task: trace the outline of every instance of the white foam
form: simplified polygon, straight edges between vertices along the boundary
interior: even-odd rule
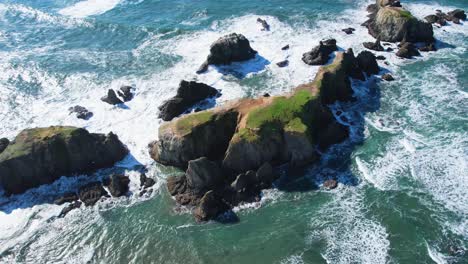
[[[64,8],[59,11],[60,14],[64,15],[78,18],[82,18],[95,15],[99,15],[104,13],[116,7],[122,0],[86,0],[77,3],[69,7]]]

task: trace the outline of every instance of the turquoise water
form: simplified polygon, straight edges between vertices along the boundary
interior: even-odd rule
[[[360,25],[365,19],[367,1],[215,1],[114,0],[74,1],[67,0],[19,1],[2,0],[0,8],[0,136],[12,139],[20,130],[29,127],[63,124],[84,127],[93,132],[115,132],[130,149],[132,155],[112,169],[96,173],[96,178],[118,169],[130,176],[132,194],[128,197],[103,201],[94,207],[75,210],[62,220],[56,218],[63,207],[50,204],[57,192],[66,192],[90,180],[85,176],[69,177],[10,198],[0,197],[0,263],[468,263],[468,213],[468,121],[468,23],[434,29],[440,51],[405,61],[385,52],[389,65],[380,64],[397,78],[393,83],[353,84],[358,101],[354,105],[338,104],[331,108],[343,111],[351,124],[351,140],[325,153],[322,163],[289,176],[294,179],[264,192],[262,201],[234,209],[241,222],[230,224],[213,223],[196,224],[187,209],[177,207],[165,189],[165,178],[179,171],[153,163],[147,153],[147,144],[156,138],[159,125],[157,106],[173,95],[181,78],[209,83],[223,92],[216,104],[240,97],[284,93],[313,78],[318,68],[305,65],[299,58],[322,38],[335,37],[343,50],[351,46],[357,53],[362,49],[361,42],[373,40]],[[219,37],[232,32],[245,34],[262,58],[228,67],[229,75],[223,75],[213,69],[200,77],[193,74],[206,57],[210,44]],[[413,14],[421,18],[440,9],[447,11],[457,8],[468,9],[466,0],[404,1]],[[99,99],[110,87],[115,89],[124,84],[136,86],[136,96],[124,109],[103,104]],[[138,193],[138,173],[134,170],[141,164],[149,169],[148,175],[158,181],[152,194],[140,197]],[[78,103],[94,112],[94,117],[87,122],[69,115],[67,109]],[[340,183],[337,189],[328,192],[319,186],[328,177],[337,177]],[[260,15],[271,24],[272,32],[262,32],[255,21]],[[287,58],[291,61],[288,67],[280,70],[274,63]],[[351,26],[357,29],[354,35],[345,35],[340,29]],[[283,54],[279,48],[290,43],[291,49]],[[450,247],[460,250],[458,254],[451,252]]]

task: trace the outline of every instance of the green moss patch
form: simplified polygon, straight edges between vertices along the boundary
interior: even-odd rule
[[[175,121],[175,127],[177,131],[178,132],[182,134],[186,134],[191,132],[193,128],[200,125],[210,121],[213,118],[214,114],[212,111],[205,111],[197,113],[196,113],[185,116]]]

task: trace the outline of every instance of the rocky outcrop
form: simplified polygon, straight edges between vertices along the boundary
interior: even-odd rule
[[[198,83],[191,80],[190,82],[182,80],[179,85],[176,96],[164,102],[159,108],[160,112],[158,117],[165,121],[169,121],[185,112],[189,108],[195,104],[203,100],[219,95],[219,91],[212,87],[202,83]]]
[[[419,56],[420,54],[418,50],[413,43],[409,42],[406,42],[402,44],[400,48],[396,54],[399,57],[409,59],[413,57],[414,56]]]
[[[107,193],[100,182],[93,182],[81,187],[78,192],[79,199],[86,205],[84,206],[92,206],[96,204],[101,198],[101,197],[105,197],[109,195]]]
[[[122,98],[124,102],[127,102],[132,100],[134,96],[133,91],[133,87],[129,86],[123,86],[121,87],[120,88],[118,92],[117,90],[118,95]]]
[[[0,138],[0,154],[7,148],[10,142],[7,138]]]
[[[84,107],[82,106],[77,105],[73,107],[70,107],[69,109],[69,113],[72,114],[76,114],[76,117],[80,119],[86,120],[90,119],[93,115],[93,113],[89,111]]]
[[[261,24],[262,28],[262,31],[270,31],[270,26],[267,22],[267,21],[260,18],[257,18],[257,22]]]
[[[447,13],[447,14],[442,12],[441,10],[437,10],[436,14],[426,16],[425,19],[428,23],[432,23],[432,24],[436,23],[442,26],[446,25],[447,21],[451,21],[456,24],[460,24],[460,20],[466,20],[467,17],[464,11],[460,9],[457,9],[452,11]]]
[[[119,197],[125,195],[129,190],[129,185],[130,181],[129,177],[128,177],[124,175],[112,174],[112,175],[104,180],[103,185],[107,187],[110,193],[113,197]]]
[[[382,75],[382,79],[386,81],[393,81],[395,80],[393,76],[391,75],[392,74],[386,73]]]
[[[349,27],[349,28],[342,29],[342,31],[349,35],[349,34],[353,34],[353,33],[355,30],[355,28],[353,28]]]
[[[418,51],[424,52],[437,51],[437,48],[436,48],[434,43],[426,43],[426,45],[418,48],[420,50]]]
[[[250,43],[246,37],[241,34],[233,33],[222,37],[212,44],[210,48],[210,53],[207,58],[207,59],[202,65],[197,72],[199,74],[205,72],[208,68],[209,65],[227,65],[236,62],[250,60],[256,56],[257,52],[251,48]]]
[[[375,55],[371,52],[367,51],[364,51],[357,55],[358,66],[359,64],[360,69],[369,75],[376,74],[380,71],[379,67],[377,63]]]
[[[107,135],[101,134],[92,134],[81,128],[72,127],[54,126],[55,127],[27,129],[22,131],[8,146],[0,155],[0,183],[8,193],[12,194],[21,193],[31,188],[50,183],[64,175],[69,175],[77,173],[85,173],[92,172],[99,169],[113,166],[114,163],[124,158],[128,152],[126,148],[112,132]]]
[[[109,89],[106,96],[102,97],[101,100],[102,101],[112,105],[122,104],[124,102],[118,98],[117,95],[114,90],[110,89]]]
[[[384,49],[380,42],[381,41],[377,39],[376,42],[364,42],[363,45],[365,48],[372,50],[379,51],[384,51]]]
[[[327,63],[330,58],[329,57],[331,53],[338,50],[338,48],[336,44],[336,40],[332,39],[328,39],[330,40],[320,41],[319,46],[317,46],[310,51],[311,52],[304,53],[302,58],[303,62],[309,65],[323,65]]]
[[[421,21],[416,18],[408,11],[401,6],[398,1],[387,1],[377,0],[376,8],[371,10],[372,12],[369,20],[365,23],[368,28],[370,34],[377,39],[382,40],[380,41],[394,42],[402,41],[405,37],[407,41],[414,42],[431,42],[434,40],[433,35],[433,29],[431,24]]]
[[[297,87],[290,95],[262,97],[254,99],[243,99],[232,101],[221,107],[184,116],[162,125],[159,131],[159,140],[153,142],[149,145],[152,158],[161,163],[187,169],[185,175],[170,177],[167,181],[168,190],[178,203],[184,205],[195,206],[194,216],[199,220],[213,219],[217,215],[240,203],[258,199],[261,189],[270,187],[277,178],[272,166],[287,163],[294,167],[301,167],[317,161],[320,156],[316,149],[325,149],[331,145],[341,142],[347,138],[349,133],[348,128],[338,123],[327,106],[337,101],[353,101],[350,77],[364,79],[362,69],[369,70],[365,67],[361,68],[358,60],[354,55],[351,49],[344,53],[337,53],[333,62],[329,65],[321,67],[314,82]]]
[[[277,65],[277,66],[281,68],[286,67],[289,65],[289,60],[284,60],[282,61],[281,61],[275,64]]]
[[[73,193],[67,193],[61,196],[54,201],[54,204],[58,205],[62,205],[62,204],[71,202],[75,201],[79,199],[78,195],[76,193],[72,192]]]

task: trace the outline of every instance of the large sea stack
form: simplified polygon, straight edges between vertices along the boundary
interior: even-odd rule
[[[262,188],[268,188],[277,177],[271,166],[288,163],[293,167],[300,167],[317,161],[320,155],[316,149],[325,149],[331,145],[341,142],[348,137],[349,129],[337,122],[327,105],[339,101],[352,101],[352,93],[350,77],[363,79],[363,74],[358,62],[350,49],[346,53],[338,52],[332,64],[321,67],[314,81],[298,87],[291,93],[283,96],[263,97],[252,99],[247,98],[229,102],[223,106],[209,110],[183,116],[162,125],[159,130],[159,139],[149,144],[151,157],[158,162],[187,170],[184,176],[168,178],[168,189],[180,204],[196,205],[195,216],[198,220],[208,220],[241,202],[255,199]]]
[[[19,133],[16,137],[0,155],[0,183],[7,193],[14,194],[21,193],[31,188],[50,183],[62,176],[71,174],[92,172],[99,169],[113,166],[114,163],[124,158],[128,152],[127,148],[121,143],[116,135],[111,132],[107,135],[101,134],[93,134],[82,128],[59,126],[51,126],[53,127],[26,129]]]
[[[371,8],[367,9],[372,13],[369,15],[370,19],[365,23],[367,26],[370,34],[381,41],[394,42],[405,40],[409,42],[432,42],[434,41],[432,24],[419,20],[408,11],[401,6],[399,1],[387,0],[377,0],[376,4]]]

